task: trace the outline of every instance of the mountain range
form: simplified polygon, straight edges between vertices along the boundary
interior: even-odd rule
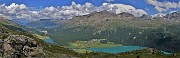
[[[179,18],[180,13],[178,12],[173,12],[161,17],[158,16],[154,17],[148,15],[144,15],[141,17],[136,17],[133,15],[125,12],[118,14],[111,13],[106,11],[101,11],[103,12],[98,12],[92,13],[88,15],[78,16],[72,18],[74,19],[66,20],[56,20],[36,21],[35,20],[36,24],[33,22],[26,25],[28,26],[35,27],[45,25],[50,23],[43,23],[46,22],[50,22],[53,24],[48,26],[55,26],[57,27],[47,28],[38,28],[42,30],[47,30],[50,37],[54,40],[61,45],[69,46],[67,42],[71,42],[79,40],[83,40],[100,39],[108,39],[108,41],[111,41],[119,44],[128,45],[135,45],[149,47],[155,48],[171,52],[175,52],[180,51],[180,47],[177,45],[180,43],[179,38],[180,38],[178,34],[179,34],[179,29],[180,21],[179,23],[180,16]],[[41,24],[42,25],[37,25],[37,24]]]
[[[7,58],[23,58],[27,57],[32,58],[42,58],[46,57],[61,58],[86,58],[84,57],[93,58],[113,58],[130,57],[140,57],[140,54],[146,53],[146,56],[166,57],[169,55],[166,55],[162,53],[162,52],[156,49],[152,49],[148,48],[148,49],[134,51],[123,53],[116,54],[100,53],[94,53],[96,52],[89,53],[85,53],[83,54],[75,52],[67,48],[65,48],[61,46],[50,44],[47,43],[28,32],[28,28],[25,28],[20,25],[15,23],[11,21],[1,17],[0,20],[0,39],[0,57]],[[170,57],[180,57],[178,56],[169,56]],[[129,54],[131,54],[131,56],[125,56]],[[137,52],[141,52],[141,53],[137,53]],[[143,55],[142,57],[144,57]],[[154,54],[151,54],[152,53]]]
[[[63,58],[67,57],[72,58],[86,58],[84,57],[93,58],[111,58],[111,57],[115,58],[130,57],[130,58],[135,57],[139,57],[152,56],[149,58],[157,57],[161,57],[163,58],[168,57],[172,58],[175,57],[179,57],[178,51],[179,53],[179,46],[178,46],[180,38],[178,34],[179,34],[179,24],[178,19],[174,20],[168,20],[164,18],[161,17],[155,18],[148,20],[143,20],[138,17],[136,17],[131,14],[127,13],[115,14],[104,11],[102,12],[92,13],[92,14],[81,16],[74,17],[73,19],[69,20],[51,20],[53,19],[42,20],[36,21],[36,24],[27,23],[29,24],[24,26],[23,26],[13,22],[13,21],[0,17],[0,27],[1,25],[0,32],[0,36],[1,40],[0,41],[1,45],[0,52],[1,57],[11,58],[28,57],[36,57],[40,58],[49,57],[55,57],[53,58],[59,57]],[[92,39],[106,39],[115,43],[119,43],[125,45],[136,45],[141,46],[152,47],[142,50],[140,50],[116,54],[102,53],[101,52],[97,53],[94,52],[81,54],[64,47],[68,46],[68,42],[70,42],[80,40],[90,40]],[[32,36],[33,32],[28,32],[31,30],[35,32],[33,33],[41,34],[39,33],[38,33],[37,29],[46,30],[48,31],[48,35],[60,45],[64,45],[65,46],[60,46],[52,44],[47,43],[33,35]],[[42,25],[47,26],[45,25],[49,22],[53,23],[52,25],[53,27],[55,23],[55,27],[45,28],[33,28],[33,27],[40,26],[39,23],[43,23]],[[160,50],[168,51],[176,54],[173,55],[167,55],[163,54]],[[26,27],[27,26],[31,26],[32,28]],[[172,15],[172,16],[176,16],[177,14],[176,15]],[[31,51],[28,50],[31,49]],[[157,49],[152,49],[155,48]],[[143,54],[144,56],[141,55]]]

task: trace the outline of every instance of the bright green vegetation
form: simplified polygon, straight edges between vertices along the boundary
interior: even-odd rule
[[[80,48],[78,49],[87,48],[94,48],[107,47],[121,46],[123,45],[121,44],[116,44],[112,42],[101,43],[101,39],[97,40],[99,39],[92,39],[94,40],[86,41],[77,41],[70,43],[70,48],[77,48],[75,49]]]
[[[93,39],[89,41],[77,41],[70,43],[70,47],[67,47],[73,49],[75,51],[81,53],[88,53],[92,52],[92,51],[85,49],[88,48],[101,48],[110,47],[123,46],[122,44],[116,44],[112,42],[105,42],[103,43],[101,42],[107,40],[105,39]]]
[[[73,49],[73,51],[80,53],[88,53],[93,52],[91,50],[83,49]]]
[[[43,40],[49,38],[49,36],[43,36],[36,34],[32,34],[38,38]]]

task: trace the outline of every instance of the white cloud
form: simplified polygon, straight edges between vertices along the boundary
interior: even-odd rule
[[[69,6],[57,7],[52,7],[54,6],[44,8],[40,10],[30,10],[26,5],[22,4],[18,5],[18,4],[13,3],[9,6],[5,6],[5,4],[0,5],[0,14],[12,19],[26,19],[31,20],[48,19],[70,19],[75,16],[85,15],[89,14],[93,12],[99,12],[105,10],[118,14],[123,12],[127,12],[135,15],[136,16],[140,16],[144,14],[146,14],[146,12],[145,11],[141,9],[137,9],[132,6],[128,5],[120,4],[115,4],[103,3],[101,7],[100,5],[99,7],[92,5],[94,4],[88,3],[88,2],[83,5],[77,4],[74,2],[71,3],[73,4]]]
[[[7,9],[18,9],[23,10],[21,9],[26,9],[26,6],[23,4],[20,5],[13,3],[9,6],[6,6]]]
[[[152,15],[152,17],[163,17],[167,14],[160,13],[159,13]]]
[[[137,9],[132,6],[128,5],[120,4],[112,4],[104,3],[102,6],[110,12],[117,14],[124,12],[130,13],[138,17],[144,15],[142,14],[147,14],[145,11],[141,9]]]
[[[167,11],[167,9],[157,6],[155,6],[155,8],[158,12],[162,12]]]
[[[147,15],[147,14],[144,10],[140,9],[136,9],[132,14],[138,17],[139,17],[145,14]]]
[[[5,6],[6,10],[6,12],[10,14],[14,14],[23,10],[27,9],[27,7],[23,4],[20,5],[13,3],[9,6]]]
[[[163,12],[173,8],[180,8],[180,0],[178,3],[166,1],[162,2],[160,2],[156,0],[146,0],[148,4],[150,4],[156,7],[154,8],[159,12]]]

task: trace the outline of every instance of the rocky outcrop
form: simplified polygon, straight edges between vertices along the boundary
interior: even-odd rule
[[[44,54],[42,46],[41,48],[40,45],[38,45],[36,41],[31,38],[27,37],[23,35],[10,35],[9,37],[5,39],[0,41],[2,43],[0,53],[1,51],[1,56],[4,58],[15,58],[26,57],[28,58],[37,57],[39,58],[44,57],[45,54]]]
[[[0,34],[3,33],[3,32],[0,28]]]
[[[143,15],[139,18],[146,20],[152,20],[152,16],[144,14],[145,15]]]
[[[146,49],[152,54],[160,53],[161,51],[157,49],[151,48]]]
[[[169,14],[168,14],[165,16],[163,17],[169,20],[179,20],[180,18],[180,12],[174,12]]]

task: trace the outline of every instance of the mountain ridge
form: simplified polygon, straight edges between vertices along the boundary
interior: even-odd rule
[[[112,42],[114,42],[118,44],[129,45],[135,45],[149,47],[160,49],[170,52],[175,52],[180,51],[178,46],[175,44],[178,44],[179,41],[176,42],[172,40],[180,40],[174,37],[179,37],[179,36],[175,34],[179,34],[178,33],[179,28],[178,27],[180,24],[177,20],[167,20],[166,18],[162,17],[156,17],[148,20],[139,18],[134,16],[133,15],[128,13],[114,14],[106,12],[97,12],[99,13],[94,13],[89,15],[81,16],[76,17],[70,20],[67,20],[63,22],[63,26],[56,27],[52,28],[44,28],[44,30],[47,30],[49,34],[50,37],[60,44],[64,44],[64,42],[71,42],[79,40],[83,40],[100,39],[107,39]],[[172,45],[168,47],[172,47],[173,45],[173,48],[168,48],[161,44]],[[164,40],[167,39],[169,40]],[[139,43],[142,42],[144,43]]]
[[[3,19],[1,19],[5,21],[0,21],[1,24],[0,25],[2,30],[0,30],[1,31],[3,31],[2,33],[0,32],[1,36],[5,42],[2,42],[4,47],[6,45],[13,49],[8,49],[6,51],[2,50],[4,52],[8,52],[11,54],[6,53],[4,54],[8,57],[28,57],[26,51],[28,50],[19,50],[18,47],[23,47],[23,49],[27,48],[28,47],[34,47],[40,49],[39,51],[41,51],[41,47],[43,51],[42,53],[42,56],[38,54],[35,53],[36,56],[35,56],[32,54],[29,56],[32,57],[31,55],[33,55],[33,57],[39,57],[37,56],[44,57],[57,57],[65,58],[63,57],[78,58],[78,57],[83,58],[87,57],[90,58],[110,58],[115,57],[113,58],[131,57],[129,58],[136,57],[143,55],[149,56],[164,57],[179,57],[179,55],[173,56],[164,55],[163,53],[155,49],[148,49],[135,51],[129,52],[116,54],[102,53],[101,52],[97,53],[93,52],[91,53],[87,53],[83,54],[75,52],[67,48],[65,48],[62,46],[60,46],[49,44],[39,39],[31,34],[27,32],[28,30],[21,29],[21,26],[16,25],[18,24],[10,23],[12,24],[5,23],[10,21]],[[62,36],[54,39],[54,37],[52,37],[56,42],[58,41],[66,41],[66,39],[76,39],[71,41],[80,40],[87,40],[96,38],[99,39],[104,38],[108,38],[110,42],[111,41],[112,41],[116,43],[120,42],[124,44],[127,45],[131,45],[135,43],[137,43],[134,45],[138,45],[138,43],[143,42],[144,39],[140,39],[137,38],[141,38],[141,37],[137,37],[140,36],[145,35],[149,37],[148,34],[152,35],[150,36],[154,36],[159,40],[164,42],[158,42],[160,47],[161,47],[161,44],[163,44],[169,41],[170,40],[174,40],[176,39],[171,39],[168,34],[159,33],[157,32],[161,32],[158,30],[149,30],[144,29],[147,31],[154,31],[152,32],[145,32],[147,33],[143,34],[139,31],[143,31],[144,30],[128,27],[123,27],[123,28],[115,26],[116,30],[113,31],[111,30],[106,29],[108,30],[97,29],[100,30],[98,34],[95,27],[99,27],[100,26],[93,25],[91,25],[91,24],[95,24],[91,22],[89,27],[88,23],[87,26],[82,25],[78,26],[74,26],[69,28],[59,27],[55,27],[55,29],[57,28],[58,30],[56,31],[55,32],[53,27],[53,33],[52,30],[47,30],[50,31],[50,34],[55,33],[55,35],[60,36]],[[173,44],[177,44],[180,42],[176,42],[178,43],[171,41],[172,45],[170,46],[174,47],[169,49],[171,50],[164,49],[162,50],[169,51],[175,52],[170,49],[176,50],[178,52],[179,50],[175,48],[180,48],[175,46],[177,46],[178,45],[173,46]],[[151,40],[152,37],[145,40],[149,40],[148,43],[154,43],[155,40]],[[126,22],[125,24],[129,24],[128,21],[129,20],[134,20],[132,19],[131,19],[126,18],[126,19],[120,19],[123,20],[127,21]],[[107,20],[103,18],[102,20],[105,21],[106,21],[115,20],[111,18],[108,17],[109,20]],[[27,44],[25,44],[25,46],[20,46],[25,42],[29,43]],[[15,52],[13,52],[10,50],[14,49],[15,49]],[[126,42],[127,43],[123,43],[122,40],[122,39]],[[15,54],[16,52],[20,52],[20,54]],[[178,36],[171,34],[170,34],[176,37]],[[59,38],[62,38],[63,40],[59,40]],[[101,19],[100,20],[100,21],[97,23],[102,22]],[[167,32],[167,33],[171,31],[171,29]],[[164,35],[168,37],[166,37],[164,39]],[[64,36],[65,37],[69,37],[67,38],[63,38],[63,37]],[[15,45],[11,45],[12,42]],[[40,47],[36,47],[37,44]],[[142,46],[147,46],[145,45],[139,45]],[[127,54],[125,53],[128,53],[129,56],[127,56]],[[162,49],[163,48],[158,48],[158,49]],[[128,18],[132,18],[134,17],[130,17]],[[174,31],[172,32],[176,32],[178,31]],[[45,54],[44,56],[43,54],[44,52]],[[117,20],[120,20],[118,19],[114,19]],[[124,39],[122,38],[126,38],[127,39]],[[165,44],[168,45],[169,43]],[[137,40],[136,40],[134,39],[139,39]],[[37,52],[36,49],[35,52]],[[93,19],[88,19],[91,20]],[[59,29],[62,28],[64,29]],[[96,34],[92,34],[95,33],[96,33]],[[28,41],[23,41],[26,40]],[[144,53],[146,54],[141,54]],[[14,55],[9,55],[12,54]],[[79,20],[78,18],[77,20]],[[95,20],[94,18],[93,20]],[[70,21],[72,21],[71,19]],[[120,21],[116,21],[118,22]],[[65,23],[67,23],[66,21]],[[84,24],[86,24],[85,22]],[[116,25],[118,25],[117,23]],[[92,26],[96,26],[94,27]],[[159,29],[161,30],[161,28]],[[165,28],[164,30],[166,30]],[[52,36],[51,34],[50,36]],[[125,37],[129,37],[127,38]],[[156,46],[155,48],[157,48]],[[80,35],[82,36],[79,36]],[[129,36],[130,35],[132,36]],[[135,37],[136,35],[136,38]],[[81,38],[83,39],[80,39]],[[121,39],[118,39],[119,38]],[[114,40],[115,39],[117,40]],[[35,42],[37,43],[34,43]],[[41,52],[40,53],[41,55]]]

